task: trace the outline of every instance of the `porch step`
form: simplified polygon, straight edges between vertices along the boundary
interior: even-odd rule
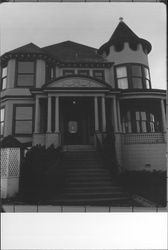
[[[66,153],[66,151],[71,151],[69,152],[74,151],[95,151],[95,146],[93,145],[65,145],[64,144],[63,149]]]
[[[120,186],[116,184],[115,178],[111,175],[110,170],[104,167],[103,162],[101,158],[92,146],[90,146],[88,151],[88,145],[83,145],[79,148],[76,144],[71,146],[68,146],[67,151],[64,151],[64,156],[62,164],[62,168],[64,171],[64,186],[58,200],[64,204],[79,205],[81,204],[86,205],[93,204],[91,205],[96,205],[100,204],[105,205],[105,203],[109,205],[115,205],[126,204],[128,205],[130,201],[128,193],[123,190]]]

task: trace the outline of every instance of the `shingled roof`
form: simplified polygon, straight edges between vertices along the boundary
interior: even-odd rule
[[[147,41],[143,39],[138,37],[123,21],[121,21],[116,28],[114,32],[108,42],[101,46],[98,52],[100,55],[105,51],[108,55],[110,46],[114,45],[117,51],[123,50],[124,42],[128,42],[131,48],[135,50],[136,50],[138,44],[142,44],[144,50],[146,49],[148,53],[151,51],[151,44]]]
[[[101,55],[97,54],[97,49],[95,48],[84,45],[70,41],[67,41],[45,47],[41,48],[49,54],[55,56],[64,62],[105,62],[105,61]]]
[[[30,44],[27,44],[18,48],[15,49],[8,52],[7,53],[15,54],[26,53],[32,53],[39,54],[43,53],[43,52],[40,47],[39,47],[36,45],[32,43],[28,43]]]

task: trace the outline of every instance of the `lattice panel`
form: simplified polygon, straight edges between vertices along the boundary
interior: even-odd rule
[[[0,160],[1,164],[1,177],[7,177],[8,175],[8,168],[9,154],[7,149],[1,149],[1,162]]]
[[[13,176],[17,177],[19,176],[20,164],[20,149],[18,148],[10,148],[9,151],[10,149],[9,154],[9,166],[8,174],[9,178],[11,176],[15,177]]]
[[[139,134],[128,134],[123,136],[124,138],[124,144],[151,144],[164,143],[164,135],[161,133],[141,133]]]
[[[3,148],[5,149],[1,149],[1,177],[17,177],[19,176],[20,166],[20,149],[18,148]]]

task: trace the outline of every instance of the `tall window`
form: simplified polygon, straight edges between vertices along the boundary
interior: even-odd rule
[[[63,76],[65,76],[74,75],[75,73],[75,71],[73,70],[63,70]]]
[[[122,128],[124,133],[131,133],[132,131],[131,116],[131,114],[129,110],[122,118]]]
[[[16,105],[15,107],[14,118],[14,134],[17,135],[30,135],[32,134],[33,126],[33,107],[31,106],[20,106]]]
[[[1,108],[0,111],[0,136],[3,136],[4,132],[4,127],[5,113],[5,108]]]
[[[7,67],[3,67],[2,69],[2,73],[1,84],[1,90],[2,90],[6,89],[7,85]]]
[[[133,89],[134,88],[138,88],[142,89],[143,88],[143,84],[142,71],[141,65],[132,65],[131,68],[132,84]]]
[[[82,76],[89,76],[89,70],[78,70],[78,74]]]
[[[17,83],[16,85],[20,87],[30,87],[34,85],[35,77],[35,62],[31,61],[18,61],[17,68]]]
[[[93,70],[93,77],[100,80],[104,80],[105,79],[104,74],[104,70]]]
[[[144,71],[145,81],[145,85],[146,89],[150,89],[151,88],[150,83],[150,78],[149,69],[146,67],[144,67]]]
[[[158,116],[153,113],[149,111],[128,111],[123,115],[122,120],[122,124],[123,132],[126,133],[144,133],[161,132],[161,122]]]
[[[139,64],[127,64],[125,65],[117,66],[116,69],[116,75],[117,87],[121,89],[126,89],[130,88],[137,89],[150,89],[151,87],[150,79],[149,70],[146,66]]]
[[[118,88],[124,89],[128,89],[128,79],[127,70],[126,66],[120,66],[122,67],[117,67],[116,70],[116,74],[117,78]]]

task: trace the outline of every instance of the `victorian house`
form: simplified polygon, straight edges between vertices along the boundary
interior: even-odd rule
[[[70,150],[72,146],[79,148],[96,147],[97,140],[101,143],[106,134],[113,133],[115,140],[115,148],[119,169],[136,170],[154,170],[166,170],[166,158],[165,153],[166,149],[166,123],[165,112],[166,90],[152,89],[148,56],[152,48],[150,42],[138,36],[121,20],[109,40],[98,49],[70,41],[67,41],[41,48],[33,43],[28,44],[5,53],[1,58],[1,139],[9,135],[13,135],[21,142],[30,146],[40,144],[48,147],[52,144],[56,147],[61,145],[66,150]]]

